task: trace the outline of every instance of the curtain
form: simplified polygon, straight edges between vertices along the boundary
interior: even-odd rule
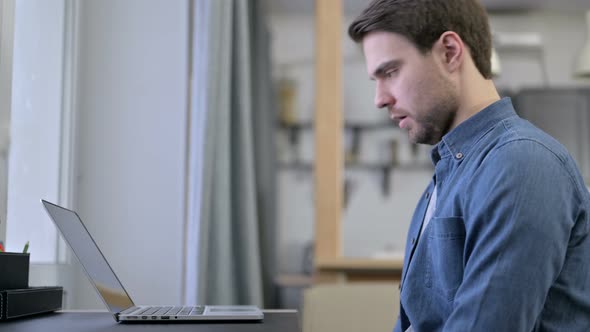
[[[193,40],[193,94],[191,127],[197,140],[202,140],[201,163],[191,159],[190,166],[200,168],[202,172],[189,181],[194,184],[200,181],[202,191],[190,190],[189,217],[200,222],[188,222],[195,227],[189,227],[188,244],[198,242],[198,249],[188,256],[198,259],[196,271],[188,269],[187,275],[196,274],[197,285],[196,294],[198,304],[254,304],[264,308],[276,306],[273,282],[276,260],[275,254],[276,223],[275,200],[276,194],[275,165],[273,96],[270,70],[269,37],[264,20],[262,2],[245,0],[197,0],[194,4],[195,26]]]

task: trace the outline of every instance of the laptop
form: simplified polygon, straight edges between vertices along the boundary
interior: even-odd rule
[[[41,200],[47,212],[79,260],[91,282],[117,322],[160,322],[164,320],[171,321],[203,321],[262,320],[264,316],[262,311],[256,306],[237,305],[220,306],[205,305],[189,306],[176,305],[164,306],[154,306],[138,305],[134,303],[110,266],[80,218],[76,212],[46,201]]]

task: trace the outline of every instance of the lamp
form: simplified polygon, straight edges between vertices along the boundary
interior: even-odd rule
[[[586,42],[579,55],[578,56],[575,69],[575,76],[590,76],[590,11],[586,11],[586,25],[587,27]]]

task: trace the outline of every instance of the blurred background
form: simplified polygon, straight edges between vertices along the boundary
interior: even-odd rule
[[[8,251],[20,251],[29,240],[31,256],[31,285],[64,285],[66,309],[104,308],[78,264],[38,202],[42,198],[76,210],[136,303],[253,303],[266,308],[302,308],[302,292],[313,284],[314,216],[314,138],[316,39],[317,25],[314,0],[23,0],[0,0],[0,237]],[[368,79],[360,47],[349,40],[345,29],[369,1],[344,0],[342,6],[341,37],[342,79],[333,83],[342,87],[343,142],[342,215],[341,225],[342,257],[370,259],[399,258],[403,252],[407,228],[416,202],[432,175],[428,146],[415,146],[373,103],[373,83]],[[560,140],[574,156],[587,182],[590,176],[590,4],[587,0],[482,0],[490,14],[494,43],[494,80],[502,95],[513,98],[519,113]]]

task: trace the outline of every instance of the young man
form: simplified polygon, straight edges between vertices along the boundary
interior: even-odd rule
[[[376,0],[350,25],[349,36],[362,45],[369,75],[376,85],[375,105],[387,109],[391,118],[407,131],[411,142],[435,145],[431,154],[435,169],[433,179],[418,204],[409,229],[401,287],[401,313],[394,331],[590,331],[590,195],[573,160],[562,145],[515,114],[510,98],[500,99],[491,78],[491,37],[487,14],[477,0]]]

